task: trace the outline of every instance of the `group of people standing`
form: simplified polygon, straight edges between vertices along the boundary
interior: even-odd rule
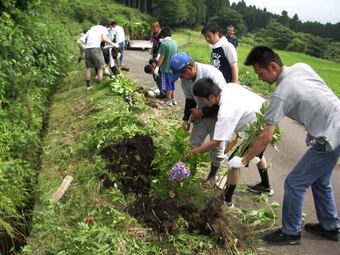
[[[285,115],[304,125],[307,132],[306,141],[307,146],[311,146],[286,179],[284,188],[285,192],[282,213],[282,228],[263,237],[269,243],[281,245],[292,244],[299,244],[301,240],[302,208],[306,189],[311,185],[315,202],[316,211],[319,223],[305,223],[305,230],[316,234],[333,241],[339,241],[339,219],[330,180],[333,171],[340,155],[340,100],[331,90],[314,70],[306,64],[299,63],[290,67],[284,66],[279,56],[270,48],[263,46],[257,46],[252,49],[244,64],[248,66],[252,66],[259,79],[269,84],[277,83],[275,90],[270,99],[268,109],[265,118],[266,125],[255,144],[245,156],[241,157],[231,155],[228,160],[228,165],[231,170],[228,177],[224,199],[224,203],[230,211],[241,213],[233,204],[232,197],[239,179],[240,169],[247,166],[250,161],[257,156],[257,167],[262,181],[258,184],[248,186],[248,190],[255,193],[264,193],[271,196],[274,192],[269,180],[266,161],[263,154],[267,146],[271,141],[276,127]],[[173,83],[179,78],[186,99],[182,127],[189,132],[192,123],[190,142],[191,154],[210,152],[211,166],[207,179],[208,184],[215,185],[217,172],[221,164],[225,159],[225,148],[231,140],[232,135],[245,130],[247,124],[257,121],[256,114],[260,110],[264,99],[238,84],[238,62],[237,51],[238,43],[237,38],[232,36],[222,37],[217,23],[206,23],[202,29],[202,33],[210,44],[211,52],[211,65],[195,62],[186,52],[177,53],[176,43],[172,42],[173,51],[166,50],[166,44],[161,51],[163,40],[160,45],[155,43],[154,48],[159,47],[159,55],[167,58],[167,62],[159,61],[153,70],[154,74],[158,75],[159,70],[168,74],[166,81]],[[169,105],[174,93],[167,94],[163,105]],[[205,139],[209,134],[210,142],[203,144]],[[162,68],[162,64],[167,66]]]
[[[116,65],[121,66],[123,62],[123,58],[125,46],[125,36],[124,29],[120,26],[114,21],[110,23],[107,19],[102,19],[99,25],[92,26],[88,31],[83,31],[83,33],[77,42],[80,50],[80,54],[78,60],[79,63],[83,57],[85,52],[86,74],[86,89],[90,90],[91,86],[90,82],[91,78],[91,72],[92,68],[95,68],[99,83],[102,80],[104,67],[108,66],[111,67],[111,70],[118,70],[112,68]],[[118,53],[119,51],[117,64],[112,57],[113,56],[112,51],[114,47]],[[107,50],[108,55],[104,58],[105,50]],[[105,46],[112,46],[110,47],[105,49]]]

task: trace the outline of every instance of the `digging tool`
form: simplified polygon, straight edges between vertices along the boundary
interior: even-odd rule
[[[239,137],[237,133],[236,136],[230,143],[229,143],[225,149],[224,154],[228,153],[236,144]]]

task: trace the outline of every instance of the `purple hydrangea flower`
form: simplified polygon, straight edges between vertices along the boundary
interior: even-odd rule
[[[169,178],[170,181],[175,182],[183,180],[189,177],[190,173],[190,170],[185,167],[185,163],[180,161],[176,163],[175,163],[173,168],[172,168],[170,177]]]

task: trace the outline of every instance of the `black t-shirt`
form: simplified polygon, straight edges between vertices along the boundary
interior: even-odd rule
[[[233,35],[230,37],[226,36],[227,40],[234,45],[235,48],[239,47],[238,46],[238,40],[237,36]]]

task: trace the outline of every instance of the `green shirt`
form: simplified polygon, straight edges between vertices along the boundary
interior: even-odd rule
[[[173,40],[171,39],[169,39],[162,42],[158,51],[159,54],[165,57],[164,58],[164,59],[161,66],[160,67],[160,71],[163,73],[172,73],[169,62],[174,55],[178,53],[178,47],[177,43]]]

